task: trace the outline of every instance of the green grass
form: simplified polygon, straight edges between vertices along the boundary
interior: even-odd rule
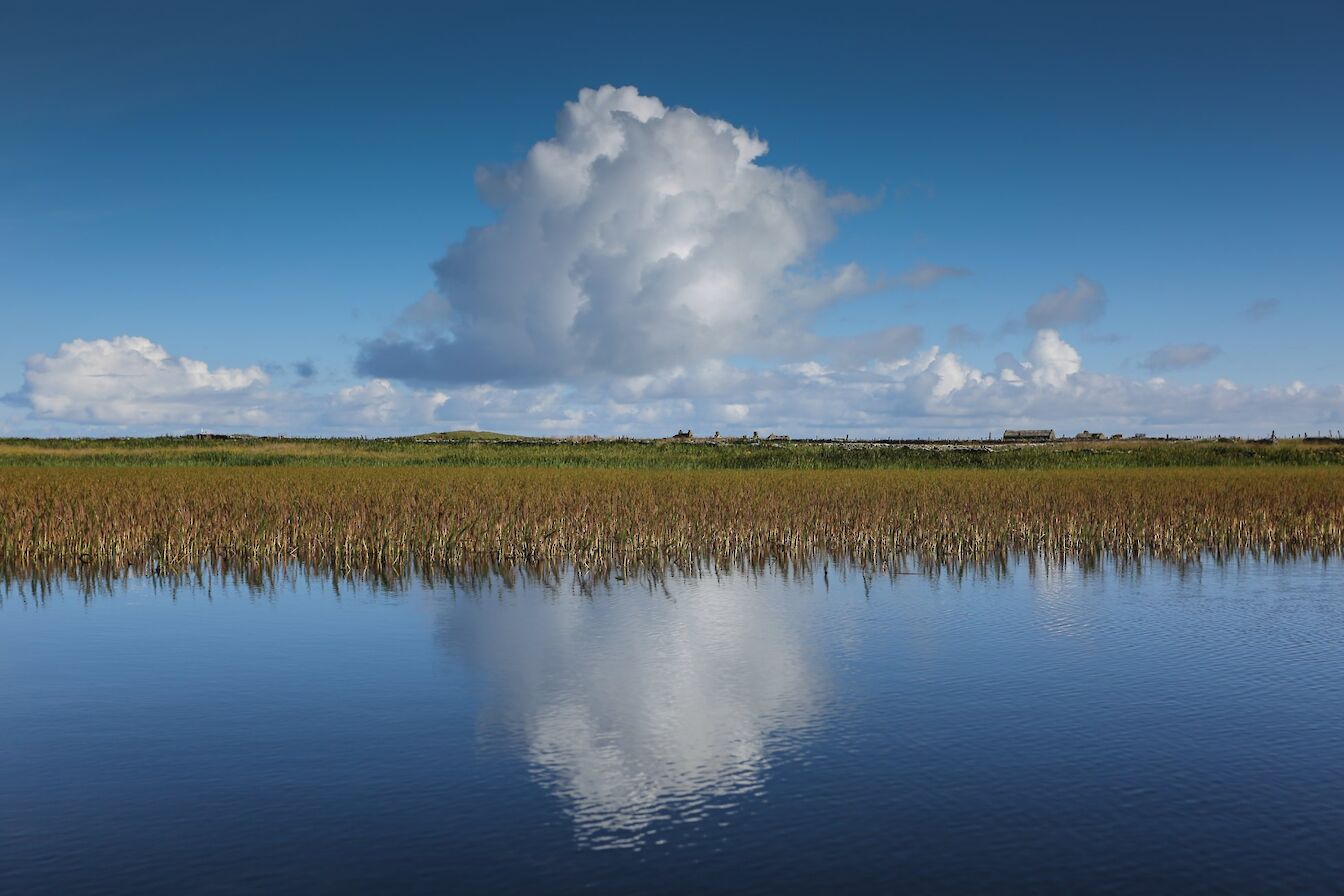
[[[193,438],[0,440],[0,467],[273,467],[507,467],[678,470],[962,469],[1017,470],[1202,467],[1295,467],[1344,465],[1344,443],[1314,440],[1286,440],[1275,443],[1224,440],[1089,442],[1061,442],[1038,446],[994,446],[992,451],[973,445],[943,451],[924,446],[796,442],[778,443],[727,441],[719,443],[611,440],[586,442],[512,437],[496,433],[457,432],[393,439],[290,439],[286,438],[202,439]]]

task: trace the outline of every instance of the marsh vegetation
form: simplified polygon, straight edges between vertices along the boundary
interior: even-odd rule
[[[188,466],[195,467],[320,466],[609,468],[659,470],[985,469],[1030,470],[1232,466],[1243,467],[1344,466],[1344,440],[1284,440],[1275,442],[1226,439],[1188,440],[1057,441],[1052,443],[1014,445],[986,442],[778,441],[736,438],[681,441],[670,439],[546,439],[460,432],[417,437],[377,439],[218,438],[26,439],[0,440],[0,467],[95,467]]]
[[[1225,449],[1217,443],[1176,443],[1168,462],[1141,465],[1109,446],[1090,455],[1052,448],[966,453],[984,465],[969,469],[958,452],[916,452],[886,446],[861,452],[808,445],[732,448],[626,443],[559,445],[442,445],[411,443],[269,442],[205,446],[148,441],[113,444],[5,445],[0,470],[0,566],[6,575],[247,570],[287,563],[342,576],[418,568],[448,571],[565,568],[608,574],[835,561],[876,569],[912,556],[932,563],[982,562],[1015,556],[1068,560],[1332,556],[1344,549],[1344,469],[1333,446],[1231,446],[1255,454],[1219,464],[1197,462]],[[833,449],[843,461],[858,458],[875,468],[827,467]]]

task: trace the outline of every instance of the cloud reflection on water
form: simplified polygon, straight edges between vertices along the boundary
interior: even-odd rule
[[[762,789],[772,758],[818,719],[824,699],[824,676],[813,651],[804,647],[805,626],[795,618],[806,604],[776,580],[766,588],[744,578],[669,580],[667,594],[628,588],[588,598],[566,592],[544,596],[530,585],[499,600],[462,598],[443,604],[440,632],[446,646],[483,676],[491,688],[482,726],[518,736],[535,779],[561,799],[572,818],[580,844],[591,847],[639,846],[667,825],[701,820],[708,811],[730,811],[741,799]]]

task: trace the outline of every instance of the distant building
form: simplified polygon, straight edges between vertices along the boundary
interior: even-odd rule
[[[1054,429],[1044,430],[1006,430],[1003,434],[1003,442],[1033,442],[1052,441],[1055,437]]]
[[[1105,434],[1100,432],[1092,432],[1085,430],[1076,434],[1075,439],[1080,440],[1101,440],[1106,438]]]
[[[678,439],[688,440],[693,438],[693,433],[690,429],[683,431],[678,431],[673,438]]]

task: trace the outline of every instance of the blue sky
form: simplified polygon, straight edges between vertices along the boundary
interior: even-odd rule
[[[1344,317],[1344,115],[1344,10],[1336,3],[830,5],[820,17],[769,6],[688,5],[649,14],[625,5],[515,7],[359,4],[10,4],[0,14],[0,395],[0,431],[24,434],[218,430],[390,432],[477,426],[525,431],[661,432],[681,426],[909,435],[985,431],[1011,424],[1187,431],[1344,428],[1344,361],[1336,348]],[[482,201],[474,177],[479,165],[523,167],[533,145],[556,138],[557,115],[585,89],[617,84],[767,142],[754,167],[824,186],[834,220],[817,222],[811,199],[784,212],[808,230],[797,252],[736,271],[686,258],[681,287],[635,295],[655,267],[604,273],[605,297],[576,299],[598,322],[535,338],[532,322],[556,313],[554,285],[530,287],[515,315],[497,313],[510,279],[466,233],[523,213],[537,197],[515,196],[512,213]],[[690,222],[703,254],[731,243],[745,260],[769,224],[746,215],[739,235],[719,216],[742,187],[724,181],[712,215]],[[646,182],[706,161],[687,144],[666,158],[625,159]],[[864,284],[802,307],[782,290],[833,283],[850,264]],[[701,298],[712,273],[755,297],[729,315]],[[508,242],[492,242],[515,266],[545,265],[549,243]],[[472,274],[437,275],[430,267],[461,242]],[[1064,288],[1063,313],[1025,320],[1033,302]],[[605,228],[601,252],[652,252]],[[595,243],[551,260],[564,278]],[[675,309],[704,302],[700,318],[678,330]],[[900,327],[901,335],[875,350],[866,335]],[[1045,328],[1069,351],[1035,339]]]

